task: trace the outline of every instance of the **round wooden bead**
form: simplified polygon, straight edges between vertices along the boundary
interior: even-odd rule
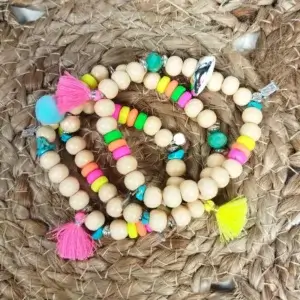
[[[102,212],[95,210],[96,211],[92,211],[90,214],[89,213],[85,219],[85,225],[87,228],[88,229],[92,231],[95,231],[103,225],[105,221],[105,218]]]
[[[242,87],[237,90],[233,96],[234,103],[240,106],[244,106],[248,104],[251,101],[252,97],[252,93],[249,89]]]
[[[48,126],[49,126],[55,130],[59,128],[59,124],[48,124]]]
[[[117,129],[118,125],[116,120],[112,117],[102,117],[97,121],[96,126],[97,131],[102,135],[106,135],[105,134],[110,132],[116,129]]]
[[[189,118],[196,118],[198,115],[203,109],[203,104],[201,100],[194,98],[190,100],[184,108],[184,110],[186,114]]]
[[[55,166],[56,165],[60,162],[60,155],[53,151],[49,151],[45,153],[40,157],[40,164],[43,169],[48,170]]]
[[[97,101],[94,107],[95,111],[95,112],[98,116],[103,117],[112,116],[115,110],[115,105],[113,101],[109,99],[104,99]]]
[[[161,129],[155,134],[154,139],[155,143],[160,147],[167,147],[171,142],[173,138],[173,135],[171,131],[167,129]]]
[[[190,223],[191,219],[191,214],[188,208],[185,207],[181,205],[177,207],[172,209],[171,214],[174,219],[177,226],[182,227],[186,226]]]
[[[92,68],[91,73],[93,76],[94,77],[96,78],[98,82],[102,81],[104,79],[109,78],[109,72],[107,68],[105,66],[101,65],[97,65]]]
[[[116,166],[117,169],[120,174],[125,175],[137,169],[137,165],[138,165],[136,158],[130,155],[128,155],[121,158],[117,161]]]
[[[142,214],[142,207],[138,204],[134,203],[130,203],[124,208],[123,212],[123,216],[126,222],[127,221],[129,223],[135,223],[139,221]]]
[[[157,187],[151,186],[147,188],[144,194],[144,198],[143,200],[145,205],[149,208],[155,208],[161,205],[162,201],[162,191]]]
[[[99,198],[102,202],[106,203],[107,202],[111,199],[117,196],[117,190],[116,186],[110,183],[105,183],[100,189],[98,193]]]
[[[237,78],[233,76],[229,76],[225,78],[222,84],[222,92],[226,95],[232,95],[236,93],[238,89],[240,84],[238,78]]]
[[[89,163],[93,161],[94,161],[94,157],[93,153],[89,150],[83,150],[79,152],[75,155],[75,163],[77,167],[82,168]]]
[[[71,110],[70,113],[74,115],[78,115],[83,111],[83,107],[85,106],[82,105],[80,105],[76,107]]]
[[[145,75],[143,82],[145,87],[150,90],[155,90],[161,77],[160,77],[159,73],[154,73],[150,72]]]
[[[197,119],[198,124],[203,128],[208,128],[215,124],[217,120],[217,117],[214,111],[207,109],[205,109],[198,114]]]
[[[172,56],[170,57],[169,57],[166,63],[165,68],[166,73],[170,76],[177,76],[181,73],[183,65],[183,60],[178,56]]]
[[[210,177],[216,182],[219,188],[223,188],[227,186],[230,180],[229,174],[225,168],[221,167],[214,167],[212,169]]]
[[[244,123],[240,129],[240,134],[246,136],[250,137],[251,138],[255,141],[258,141],[261,136],[261,129],[257,124],[253,123]]]
[[[200,198],[204,200],[208,200],[213,198],[217,195],[218,191],[218,186],[216,182],[211,178],[201,178],[198,182],[198,186],[200,193]]]
[[[52,183],[59,183],[63,181],[69,174],[69,170],[67,166],[63,164],[57,164],[50,169],[48,174],[49,178]]]
[[[114,218],[117,218],[121,216],[122,214],[123,209],[122,205],[123,201],[122,198],[118,197],[115,197],[108,201],[106,205],[106,211],[108,215]]]
[[[258,109],[253,107],[249,107],[245,109],[242,114],[242,118],[245,124],[246,123],[253,123],[257,124],[261,123],[263,116],[261,110]]]
[[[136,170],[131,172],[126,175],[125,176],[124,181],[125,187],[129,190],[133,191],[137,189],[137,188],[145,183],[145,178],[143,174],[139,171]]]
[[[227,159],[223,162],[222,166],[228,173],[231,178],[235,178],[239,177],[242,173],[243,169],[242,165],[237,161],[233,159]]]
[[[164,211],[157,209],[153,209],[152,211],[151,209],[149,220],[149,225],[152,230],[156,232],[162,232],[167,226],[167,215]]]
[[[213,168],[208,167],[206,168],[204,168],[200,173],[200,178],[210,177],[210,176],[212,169]]]
[[[77,192],[69,198],[69,204],[71,208],[77,211],[80,210],[84,209],[87,206],[89,202],[89,196],[86,191],[82,190],[80,190]]]
[[[94,105],[95,107],[95,102],[93,101],[87,101],[83,106],[83,112],[86,114],[92,114],[95,112]]]
[[[176,186],[180,186],[180,185],[184,180],[184,178],[180,177],[169,177],[166,183],[166,186],[172,185]]]
[[[69,176],[63,180],[59,185],[59,190],[62,195],[66,197],[70,197],[79,191],[80,185],[79,187],[79,182],[75,177]]]
[[[219,153],[214,153],[210,155],[209,155],[207,159],[207,166],[211,168],[218,166],[221,166],[225,160],[225,159],[224,155],[223,155]]]
[[[98,88],[104,95],[106,98],[111,99],[115,98],[117,96],[118,92],[119,91],[118,86],[113,80],[109,79],[104,79],[99,83]]]
[[[125,64],[120,64],[122,65],[118,65],[115,69],[117,71],[126,71],[127,65]]]
[[[168,175],[173,177],[176,176],[176,177],[184,175],[186,171],[186,165],[182,160],[178,159],[171,159],[173,160],[169,160],[166,165],[166,171]]]
[[[196,68],[198,61],[196,59],[192,58],[188,58],[184,60],[182,68],[182,71],[181,71],[183,75],[189,78],[193,75],[196,69]]]
[[[138,83],[142,83],[146,72],[145,68],[140,63],[136,62],[132,62],[128,64],[126,68],[126,71],[130,77],[133,82]]]
[[[56,134],[54,129],[50,126],[42,126],[38,128],[36,132],[36,137],[43,137],[47,139],[50,143],[52,143],[54,142],[56,138]]]
[[[82,150],[86,148],[86,143],[84,139],[82,137],[78,136],[74,136],[68,140],[66,144],[66,149],[70,155],[75,155]]]
[[[128,235],[127,230],[127,223],[123,220],[113,220],[110,225],[110,231],[111,237],[115,240],[121,240],[125,239]]]
[[[192,202],[198,199],[199,195],[199,190],[196,182],[192,180],[184,180],[180,185],[180,189],[181,195],[183,200],[187,202]]]
[[[64,132],[68,133],[72,133],[78,131],[80,128],[80,120],[77,116],[73,116],[69,115],[60,123],[60,126]]]
[[[208,90],[215,92],[220,91],[221,89],[224,78],[222,74],[218,72],[213,72],[213,73],[207,85]]]
[[[149,116],[151,117],[148,117],[144,125],[143,129],[146,134],[150,136],[154,136],[160,129],[162,125],[162,123],[160,119],[158,117],[154,116]]]
[[[116,71],[111,75],[111,79],[115,81],[117,84],[119,89],[122,90],[126,90],[129,86],[131,81],[129,76],[127,72],[126,71],[122,71],[118,70],[120,71]]]
[[[170,185],[171,186],[166,186],[163,191],[163,201],[165,206],[173,208],[178,206],[181,204],[182,200],[182,199],[179,187]]]
[[[205,210],[204,207],[203,203],[199,200],[198,200],[191,202],[187,203],[187,208],[189,209],[190,213],[193,218],[199,218],[203,215]]]

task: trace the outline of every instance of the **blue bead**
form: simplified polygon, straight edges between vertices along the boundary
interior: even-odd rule
[[[50,95],[45,95],[43,96],[37,100],[35,107],[35,113],[37,120],[43,124],[54,124],[59,123],[63,120],[64,116],[64,114],[59,113],[54,97]]]
[[[37,147],[37,154],[36,152],[37,157],[39,157],[43,155],[45,153],[49,151],[51,151],[55,149],[55,145],[51,143],[44,137],[38,137],[36,141]]]
[[[67,133],[63,133],[60,137],[61,141],[65,142],[66,143],[72,136],[72,135]]]
[[[145,185],[143,185],[139,187],[138,188],[135,195],[136,198],[141,201],[144,199],[144,194],[146,190],[147,186]]]
[[[169,160],[176,159],[183,159],[184,155],[185,154],[183,149],[178,149],[180,150],[177,150],[168,154],[168,158]]]
[[[103,236],[103,227],[98,228],[95,232],[92,233],[92,239],[94,240],[98,240],[102,238]]]
[[[260,102],[252,101],[250,101],[247,106],[248,107],[252,107],[256,108],[260,110],[262,110],[263,106]]]
[[[144,211],[142,215],[142,217],[141,221],[143,225],[145,225],[149,224],[149,221],[150,215],[148,211]]]
[[[148,54],[146,58],[147,70],[151,72],[157,72],[162,68],[163,64],[163,60],[161,56],[157,53],[156,52],[152,52]]]
[[[216,149],[220,149],[224,147],[227,143],[227,137],[223,132],[219,131],[212,131],[208,136],[208,143],[210,147]]]

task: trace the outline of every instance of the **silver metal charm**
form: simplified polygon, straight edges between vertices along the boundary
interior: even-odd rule
[[[216,123],[208,128],[208,132],[211,132],[220,130],[220,123],[218,120]]]
[[[103,229],[103,236],[106,237],[110,237],[111,236],[110,227],[109,225],[105,225]]]
[[[266,98],[280,89],[279,88],[275,83],[276,82],[271,81],[268,85],[261,89],[260,92],[264,99],[265,98]]]
[[[174,229],[172,228],[176,227],[176,223],[173,217],[172,216],[168,216],[167,222],[167,226],[171,229]]]
[[[23,130],[21,134],[21,138],[30,137],[34,136],[38,128],[38,126],[32,125],[29,126]]]
[[[168,59],[169,58],[165,55],[162,56],[163,66],[167,65],[166,64]]]
[[[146,72],[147,70],[147,66],[148,68],[147,63],[144,59],[140,59],[139,62],[143,67],[145,70]]]

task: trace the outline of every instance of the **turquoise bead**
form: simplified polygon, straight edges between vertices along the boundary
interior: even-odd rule
[[[151,72],[157,72],[162,68],[163,64],[163,60],[161,56],[157,53],[156,52],[152,52],[148,54],[146,58],[147,70]]]
[[[102,238],[103,236],[103,227],[98,228],[95,232],[92,233],[92,239],[94,240],[98,240]]]
[[[248,107],[252,107],[256,108],[260,110],[262,110],[263,106],[261,103],[254,101],[250,101],[247,106]]]
[[[168,155],[168,160],[177,159],[183,159],[184,155],[184,151],[183,149],[179,149],[179,150],[172,152],[169,154]]]
[[[150,215],[148,211],[144,211],[142,215],[142,217],[141,221],[143,225],[145,225],[149,224],[149,221]]]
[[[219,149],[223,147],[227,144],[227,137],[223,132],[219,131],[212,131],[208,136],[208,143],[210,147],[215,149]]]
[[[55,150],[55,145],[51,143],[44,137],[38,137],[36,141],[37,147],[37,157],[41,157],[46,152]]]
[[[147,185],[143,185],[139,187],[138,188],[135,195],[136,198],[141,201],[144,199],[144,195],[147,187],[145,186]]]

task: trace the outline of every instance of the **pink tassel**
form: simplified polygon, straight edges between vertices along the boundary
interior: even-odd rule
[[[82,211],[75,214],[75,222],[71,222],[63,225],[57,228],[50,232],[50,235],[57,240],[56,250],[59,256],[64,259],[77,260],[85,260],[93,255],[95,250],[95,243],[91,236],[86,232],[82,225],[85,219],[85,215]]]
[[[91,90],[82,82],[67,72],[62,76],[60,78],[57,85],[57,90],[55,96],[57,104],[58,109],[60,113],[66,113],[90,100],[97,101],[104,97],[102,93],[98,90]]]

